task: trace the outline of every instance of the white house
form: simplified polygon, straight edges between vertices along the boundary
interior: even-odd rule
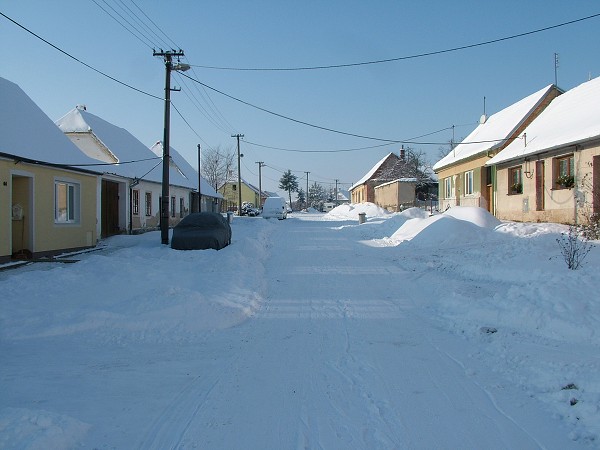
[[[162,193],[162,159],[154,153],[126,130],[116,126],[88,112],[84,106],[78,106],[70,111],[55,123],[83,153],[101,163],[102,177],[98,217],[99,234],[104,237],[128,231],[132,232],[155,229],[160,226],[160,201]],[[174,167],[170,167],[169,184],[169,225],[174,225],[190,211],[191,196],[197,185],[197,179],[190,179]]]

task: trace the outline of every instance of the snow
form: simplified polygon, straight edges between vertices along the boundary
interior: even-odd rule
[[[152,151],[125,129],[117,126],[83,109],[75,108],[56,121],[56,125],[63,133],[72,133],[91,132],[99,142],[118,158],[119,164],[108,166],[99,166],[93,169],[133,179],[138,178],[159,183],[162,182],[161,162]],[[185,176],[178,170],[171,168],[169,178],[170,185],[185,187],[193,189],[197,187],[197,178]],[[130,165],[131,160],[137,162]]]
[[[597,448],[600,435],[600,310],[598,270],[600,251],[596,242],[581,269],[568,271],[556,243],[565,225],[499,222],[479,208],[457,207],[433,216],[417,208],[391,214],[367,204],[339,206],[329,213],[293,213],[283,222],[237,216],[232,223],[233,245],[219,251],[177,251],[160,244],[160,232],[104,239],[97,251],[76,255],[76,264],[40,263],[0,271],[3,294],[0,298],[0,448],[317,448],[480,449],[535,448],[558,449]],[[357,212],[365,212],[369,220],[359,225]]]
[[[553,86],[550,85],[528,96],[487,118],[485,122],[477,126],[474,131],[470,134],[448,154],[432,167],[436,171],[443,168],[502,145],[504,143],[503,139],[509,138],[515,131],[538,105],[550,90]]]
[[[48,116],[15,84],[5,79],[0,77],[0,134],[2,138],[0,144],[0,152],[37,161],[55,164],[91,164],[95,161],[81,153],[77,147],[59,130]]]
[[[352,186],[351,186],[349,190],[351,191],[355,188],[361,185],[370,179],[384,162],[394,153],[389,153],[384,157],[371,168],[361,179]]]
[[[568,91],[554,99],[550,104],[524,131],[527,139],[519,139],[514,141],[486,164],[490,165],[534,154],[543,151],[575,144],[600,136],[600,123],[597,119],[600,114],[600,77],[582,84]]]

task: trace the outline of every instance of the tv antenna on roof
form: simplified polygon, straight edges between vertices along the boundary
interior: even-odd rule
[[[485,123],[487,119],[486,112],[486,98],[484,95],[483,100],[483,113],[479,120],[480,125]]]

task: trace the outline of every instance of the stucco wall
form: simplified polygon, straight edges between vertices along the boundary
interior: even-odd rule
[[[397,182],[388,183],[379,186],[374,189],[375,204],[390,211],[397,212],[407,207],[414,205],[415,195],[415,189],[416,183],[410,182]]]
[[[97,185],[97,176],[77,172],[21,162],[16,164],[11,160],[0,160],[0,167],[0,235],[0,257],[7,258],[15,251],[26,249],[38,255],[58,252],[63,250],[95,246],[97,239],[96,229]],[[55,223],[54,211],[55,181],[63,181],[79,185],[78,218],[77,223]],[[22,220],[12,220],[12,207],[15,202],[24,207],[24,215]]]
[[[593,158],[600,155],[600,145],[596,144],[588,147],[570,147],[537,159],[544,162],[543,210],[536,210],[536,181],[538,174],[534,173],[538,166],[534,160],[529,163],[529,168],[534,171],[531,177],[523,176],[523,194],[509,194],[509,172],[511,168],[521,166],[525,172],[525,161],[499,167],[497,173],[496,216],[502,220],[533,222],[575,223],[576,217],[579,222],[583,221],[592,210],[594,199],[592,180],[593,172]],[[570,189],[557,187],[554,182],[555,178],[555,158],[563,156],[573,153],[574,159],[576,187]],[[595,185],[595,198],[598,202],[598,192],[599,186]]]

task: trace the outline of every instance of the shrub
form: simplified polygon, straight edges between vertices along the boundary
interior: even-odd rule
[[[578,269],[582,265],[583,261],[591,249],[592,244],[581,230],[581,227],[576,225],[570,225],[568,233],[561,233],[561,237],[557,239],[557,241],[564,259],[569,269],[574,270]]]

